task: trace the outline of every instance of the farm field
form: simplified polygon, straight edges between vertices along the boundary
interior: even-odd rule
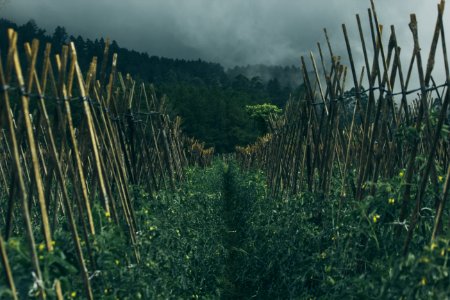
[[[148,75],[129,60],[129,68],[139,70],[139,76],[122,72],[119,52],[154,65],[156,59],[122,49],[108,40],[95,44],[96,54],[87,58],[89,42],[77,37],[57,44],[30,23],[21,27],[4,20],[0,23],[13,25],[0,35],[0,252],[1,256],[0,299],[432,299],[450,299],[450,214],[448,204],[450,181],[450,78],[444,21],[445,1],[438,4],[434,29],[430,34],[430,47],[421,49],[420,25],[415,14],[410,15],[409,31],[412,48],[410,53],[400,46],[395,29],[381,26],[373,0],[366,18],[356,14],[357,41],[349,38],[350,26],[342,25],[341,47],[335,46],[325,28],[323,44],[300,58],[301,86],[295,89],[277,87],[277,83],[245,78],[242,74],[231,81],[219,65],[160,59],[160,65],[175,65],[170,71],[153,74],[162,88],[141,79]],[[39,34],[43,41],[31,36],[30,41],[21,39],[18,32]],[[280,96],[272,102],[255,101],[253,97]],[[207,67],[215,79],[198,71],[199,66]],[[286,75],[294,69],[271,68]],[[209,140],[204,142],[191,133],[200,133]],[[210,114],[203,122],[190,120]],[[186,123],[177,113],[189,115]],[[218,100],[206,106],[208,97]]]
[[[133,251],[118,227],[104,226],[97,234],[93,246],[96,268],[102,271],[91,280],[93,295],[101,299],[139,299],[172,298],[195,299],[300,298],[304,299],[365,298],[397,299],[402,297],[443,299],[448,293],[448,271],[449,239],[439,238],[431,244],[420,240],[414,243],[408,255],[404,257],[396,237],[393,217],[400,207],[399,203],[389,201],[389,194],[398,194],[402,179],[398,176],[380,185],[381,189],[375,197],[363,203],[350,198],[343,201],[339,194],[332,195],[324,202],[311,193],[305,192],[292,197],[276,198],[267,195],[266,177],[260,172],[243,172],[234,161],[216,161],[207,169],[191,168],[186,171],[186,180],[177,191],[165,190],[152,194],[139,189],[135,190],[137,205],[136,217],[139,223],[139,247],[141,255],[139,265],[134,262]],[[53,295],[51,287],[53,281],[59,278],[67,298],[83,298],[83,281],[72,279],[77,277],[76,256],[65,232],[55,232],[55,248],[51,253],[38,244],[37,250],[44,275],[48,296]],[[6,245],[18,291],[24,299],[29,293],[29,270],[31,266],[24,241],[13,237]],[[425,216],[421,231],[425,232],[433,227],[433,217]],[[107,217],[100,216],[99,221],[107,225]],[[7,297],[7,291],[3,289],[3,297]]]

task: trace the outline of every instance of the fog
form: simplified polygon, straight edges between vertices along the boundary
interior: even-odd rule
[[[0,12],[2,17],[21,23],[33,19],[51,34],[57,25],[65,26],[69,34],[91,38],[108,37],[115,40],[122,46],[155,55],[175,58],[196,59],[218,62],[227,67],[251,64],[282,65],[299,65],[300,56],[308,54],[310,50],[317,51],[317,41],[325,46],[323,28],[327,28],[336,54],[342,55],[344,60],[347,56],[341,28],[342,22],[347,25],[356,61],[362,62],[361,50],[356,23],[355,14],[360,14],[366,31],[366,42],[371,42],[368,27],[367,9],[370,5],[370,1],[354,0],[216,0],[130,0],[126,1],[90,0],[4,0]],[[389,37],[389,25],[395,25],[405,64],[409,59],[412,49],[412,37],[408,26],[410,13],[417,13],[422,48],[428,52],[437,14],[437,0],[377,0],[376,4],[379,20],[386,28],[384,38]]]

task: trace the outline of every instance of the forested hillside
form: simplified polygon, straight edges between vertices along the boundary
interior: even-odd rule
[[[118,53],[118,70],[124,74],[131,73],[134,78],[154,85],[158,96],[167,95],[172,117],[180,115],[183,121],[182,128],[186,134],[206,142],[206,146],[214,146],[217,152],[228,152],[233,151],[236,145],[245,145],[251,143],[262,133],[245,111],[245,106],[266,103],[272,103],[282,108],[291,95],[295,96],[300,93],[300,87],[295,85],[298,81],[292,80],[293,74],[297,69],[293,67],[271,67],[259,66],[252,68],[248,67],[237,67],[227,71],[221,64],[197,60],[193,61],[160,57],[120,47],[117,41],[112,41],[110,45],[110,60],[113,53]],[[5,19],[0,19],[0,41],[3,45],[7,45],[6,28],[14,28],[19,34],[18,46],[35,38],[40,39],[42,52],[46,42],[52,43],[52,53],[59,53],[63,45],[71,41],[75,44],[81,69],[88,69],[90,61],[93,56],[98,57],[100,67],[106,40],[102,38],[93,40],[79,36],[70,35],[64,27],[57,26],[52,34],[41,28],[32,20],[21,26]],[[7,53],[2,53],[3,58]]]

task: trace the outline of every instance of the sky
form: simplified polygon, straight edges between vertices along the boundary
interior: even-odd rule
[[[356,60],[362,62],[361,50],[357,28],[355,14],[360,14],[369,41],[367,10],[370,5],[370,0],[126,0],[0,0],[0,16],[21,23],[33,19],[50,34],[57,25],[65,26],[69,34],[91,38],[108,37],[115,40],[122,46],[155,55],[175,58],[196,59],[218,62],[227,67],[251,64],[284,65],[299,65],[300,56],[309,54],[310,49],[317,53],[317,41],[325,46],[323,28],[327,28],[330,36],[332,45],[336,53],[346,57],[345,46],[343,38],[341,24],[346,23]],[[412,43],[411,33],[408,27],[410,13],[417,13],[422,48],[428,51],[431,38],[436,20],[438,0],[377,0],[376,4],[379,20],[389,30],[389,25],[395,24],[405,62],[409,60]]]

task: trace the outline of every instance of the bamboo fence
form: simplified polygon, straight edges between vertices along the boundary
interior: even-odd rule
[[[361,201],[367,196],[376,194],[378,181],[398,176],[402,177],[401,210],[398,216],[398,234],[406,232],[403,248],[406,254],[420,218],[421,209],[426,206],[435,209],[435,226],[429,236],[433,239],[442,232],[444,210],[448,197],[450,181],[449,112],[450,91],[449,86],[449,68],[443,22],[444,0],[438,6],[438,14],[426,65],[423,60],[418,34],[418,23],[414,14],[410,16],[410,28],[414,45],[407,73],[402,68],[401,49],[398,44],[394,26],[390,27],[388,43],[383,42],[383,27],[379,23],[373,0],[368,10],[369,36],[364,34],[360,16],[356,15],[357,28],[364,59],[362,68],[358,73],[354,58],[355,46],[350,44],[346,25],[341,25],[348,58],[349,67],[343,64],[341,58],[335,55],[326,29],[324,29],[328,58],[318,42],[319,64],[312,51],[309,57],[313,72],[308,72],[306,62],[308,58],[301,57],[302,73],[306,89],[304,99],[289,101],[282,118],[271,121],[272,132],[261,138],[253,145],[245,147],[237,147],[237,159],[244,168],[262,168],[267,173],[270,189],[274,196],[308,191],[323,199],[336,191],[343,200],[349,196]],[[437,85],[432,75],[439,51],[442,55],[443,65],[438,66],[441,70],[445,68],[445,82]],[[420,88],[410,89],[411,75],[417,75]],[[433,203],[423,203],[430,188],[434,195]],[[362,85],[363,81],[369,83],[366,90]],[[330,190],[331,184],[340,190]]]
[[[100,65],[97,56],[93,58],[89,68],[84,74],[80,69],[74,44],[63,46],[61,53],[52,53],[50,43],[41,49],[37,40],[25,44],[23,49],[17,43],[17,32],[8,30],[9,46],[2,45],[3,54],[0,63],[0,196],[0,249],[4,273],[14,298],[18,297],[4,241],[16,236],[26,236],[33,268],[30,272],[36,285],[36,292],[42,300],[46,298],[36,245],[43,241],[47,250],[52,251],[54,247],[53,234],[58,229],[69,231],[76,254],[86,299],[94,299],[90,279],[96,273],[92,243],[101,225],[92,211],[94,206],[99,206],[111,224],[117,224],[128,238],[129,246],[133,248],[135,264],[140,258],[137,233],[141,225],[136,220],[132,186],[139,186],[150,192],[163,188],[175,188],[183,179],[183,170],[190,162],[203,163],[210,162],[213,150],[207,150],[182,135],[180,128],[180,118],[171,121],[166,111],[166,98],[158,99],[153,86],[137,82],[129,75],[124,76],[116,71],[118,55],[109,53],[108,41]],[[57,297],[62,300],[61,284],[56,280],[55,287]],[[199,149],[197,153],[192,153],[194,148]]]

